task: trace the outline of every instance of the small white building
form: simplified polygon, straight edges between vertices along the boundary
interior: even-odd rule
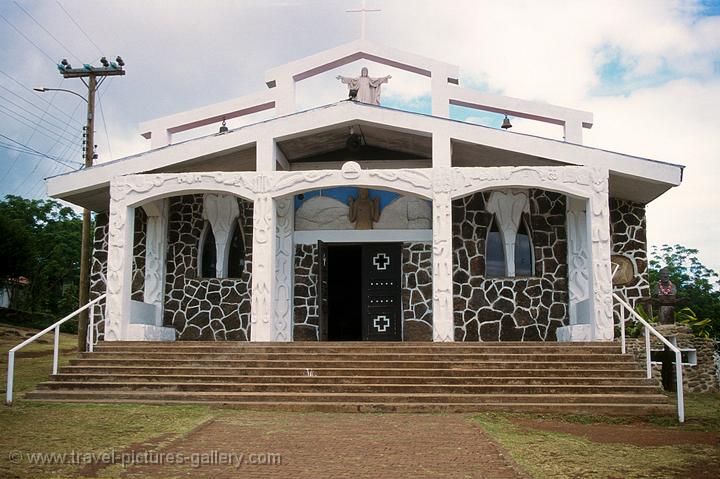
[[[97,336],[105,340],[232,340],[249,341],[338,340],[499,341],[612,340],[614,336],[611,255],[626,256],[633,271],[622,292],[631,300],[648,295],[645,205],[682,181],[683,166],[582,146],[583,129],[593,126],[592,113],[475,91],[458,85],[458,67],[360,40],[267,71],[266,91],[148,122],[141,127],[152,148],[147,152],[47,180],[49,195],[97,212],[91,297],[107,292]],[[430,77],[433,113],[426,116],[347,99],[306,111],[296,111],[295,88],[299,81],[361,59]],[[449,117],[451,104],[563,126],[564,142],[456,121]],[[265,110],[273,110],[273,119],[174,144],[174,134]],[[338,99],[345,98],[346,86],[337,82]]]

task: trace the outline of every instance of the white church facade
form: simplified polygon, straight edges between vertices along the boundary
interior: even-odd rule
[[[49,195],[96,212],[91,299],[107,292],[107,299],[96,308],[97,338],[104,341],[153,340],[278,341],[370,340],[391,341],[606,341],[614,339],[613,290],[620,289],[629,300],[649,296],[644,206],[682,181],[682,166],[582,146],[582,132],[593,125],[592,113],[471,90],[459,85],[458,67],[360,40],[267,71],[264,92],[147,122],[141,130],[152,146],[147,152],[47,180]],[[428,116],[372,104],[380,90],[359,91],[363,76],[336,83],[341,99],[349,86],[355,98],[299,112],[294,93],[298,82],[358,60],[397,68],[430,78],[432,111]],[[564,142],[450,119],[451,104],[559,125],[564,129]],[[175,144],[173,135],[262,111],[272,111],[273,118]],[[613,280],[614,264],[625,265],[627,278]],[[391,79],[385,76],[364,81],[374,89]]]

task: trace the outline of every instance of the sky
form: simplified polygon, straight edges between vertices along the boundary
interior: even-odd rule
[[[367,14],[367,38],[372,41],[460,66],[461,86],[594,112],[594,127],[583,132],[586,145],[686,166],[683,184],[647,205],[649,245],[677,243],[700,250],[700,260],[720,272],[720,43],[720,0],[626,0],[518,1],[368,0],[367,7],[382,10]],[[62,92],[35,93],[32,87],[65,88],[85,95],[85,86],[77,79],[63,80],[54,65],[64,57],[74,66],[122,55],[127,75],[110,79],[101,85],[95,127],[99,163],[149,149],[149,142],[139,136],[139,122],[264,90],[264,70],[357,39],[360,35],[360,14],[344,12],[359,7],[362,0],[198,0],[0,1],[0,195],[13,194],[34,198],[47,197],[43,178],[78,168],[82,159],[81,137],[85,105],[78,97]],[[344,100],[347,89],[333,78],[338,74],[357,76],[361,66],[369,66],[370,76],[394,76],[382,90],[382,104],[429,114],[429,80],[395,69],[363,60],[299,83],[296,95],[302,109]],[[561,139],[561,127],[513,118],[513,130]],[[497,127],[503,117],[453,106],[450,114],[457,119]],[[266,112],[244,119],[250,123],[268,116]],[[242,125],[238,119],[227,122],[231,128]],[[194,134],[217,131],[216,125]]]

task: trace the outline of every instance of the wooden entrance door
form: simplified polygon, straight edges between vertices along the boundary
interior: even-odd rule
[[[362,332],[363,340],[380,341],[398,341],[402,340],[401,317],[401,243],[369,243],[362,245],[362,263],[361,267],[362,281]]]
[[[328,341],[328,252],[328,245],[322,241],[318,241],[318,275],[317,294],[319,325],[319,340],[324,341]]]

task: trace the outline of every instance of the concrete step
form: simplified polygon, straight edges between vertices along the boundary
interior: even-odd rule
[[[95,353],[81,354],[26,397],[38,401],[95,402],[136,402],[152,404],[205,404],[269,410],[330,411],[467,412],[489,410],[559,412],[597,414],[672,414],[674,410],[655,382],[646,378],[631,356],[619,354],[619,345],[615,343],[336,343],[145,342],[109,342],[100,344]]]
[[[268,411],[309,412],[380,413],[466,413],[504,411],[559,414],[587,414],[617,416],[667,416],[675,414],[675,406],[667,404],[617,403],[575,403],[557,402],[535,403],[505,403],[499,402],[452,404],[420,403],[398,403],[320,402],[270,401],[265,402],[221,401],[203,401],[183,399],[179,400],[162,399],[132,399],[96,398],[84,399],[76,397],[59,399],[45,398],[42,402],[61,403],[94,403],[121,404],[128,403],[137,404],[176,405],[193,404],[239,408],[245,410]]]
[[[451,394],[429,393],[400,394],[394,393],[344,393],[325,392],[319,393],[293,392],[251,392],[179,391],[94,389],[85,391],[79,390],[59,390],[40,389],[25,394],[28,399],[94,399],[101,402],[105,399],[130,399],[142,401],[163,399],[168,400],[180,400],[228,402],[264,402],[268,401],[283,402],[295,401],[306,402],[411,403],[415,402],[444,404],[521,403],[567,403],[602,404],[625,403],[662,404],[668,403],[666,396],[659,394],[540,394]]]
[[[180,359],[189,360],[193,359],[216,360],[246,360],[259,361],[263,360],[284,361],[307,361],[310,356],[313,361],[392,361],[396,362],[417,361],[450,362],[475,361],[522,361],[545,362],[584,362],[591,361],[622,362],[633,362],[632,358],[615,353],[559,353],[555,352],[539,353],[518,352],[514,353],[453,353],[449,352],[425,353],[404,353],[350,352],[315,352],[310,355],[307,353],[269,352],[251,352],[243,350],[232,352],[177,351],[173,351],[114,352],[101,351],[90,353],[82,353],[78,356],[82,358],[105,359],[150,359],[173,360]]]
[[[358,368],[367,367],[388,369],[407,368],[440,369],[468,368],[481,369],[490,368],[513,369],[523,368],[532,369],[540,368],[587,369],[597,368],[609,370],[616,369],[629,369],[635,363],[629,359],[614,361],[535,361],[524,358],[503,361],[495,360],[478,361],[472,360],[445,361],[363,360],[317,360],[313,358],[307,358],[300,360],[204,359],[206,358],[188,359],[181,356],[176,358],[148,359],[121,356],[119,357],[86,357],[70,360],[70,365],[122,365],[126,366],[149,365],[161,366],[170,364],[204,368],[233,366],[238,368],[269,367],[300,368],[314,369],[331,367],[338,368]]]
[[[239,375],[243,374],[269,376],[351,376],[355,375],[374,376],[417,376],[470,377],[480,375],[498,377],[510,376],[539,377],[584,377],[588,378],[612,376],[619,378],[644,378],[646,374],[637,367],[615,368],[540,368],[515,368],[511,370],[494,365],[484,369],[459,367],[447,368],[400,368],[386,369],[371,367],[346,367],[342,368],[322,367],[311,368],[293,367],[238,367],[217,365],[200,368],[191,366],[182,366],[162,364],[156,365],[137,364],[121,365],[114,362],[107,364],[94,364],[84,360],[71,360],[72,365],[59,368],[59,373],[122,374],[149,374],[158,375],[181,374],[207,376],[218,375]]]
[[[492,384],[379,384],[375,383],[341,384],[255,383],[206,382],[124,382],[113,381],[67,382],[50,381],[38,384],[38,390],[91,390],[95,389],[144,391],[151,390],[163,391],[212,392],[249,392],[308,393],[385,394],[389,393],[410,395],[421,394],[471,394],[475,395],[492,394],[635,394],[653,394],[657,392],[656,385],[550,385],[506,384],[502,385]]]
[[[348,375],[344,376],[272,375],[236,375],[176,374],[132,374],[106,373],[102,374],[84,373],[61,373],[50,377],[59,383],[84,382],[176,382],[199,383],[219,382],[234,383],[329,384],[439,384],[498,385],[508,384],[547,385],[580,385],[593,386],[597,385],[644,386],[657,386],[657,381],[643,377],[620,378],[616,377],[561,377],[543,376],[537,377],[525,376],[377,376]]]
[[[155,342],[151,343],[107,342],[95,346],[95,352],[132,352],[165,351],[194,352],[217,352],[300,353],[304,354],[316,352],[329,353],[343,353],[347,352],[370,353],[449,353],[454,354],[511,353],[515,352],[530,353],[545,353],[549,352],[570,353],[595,353],[616,354],[621,350],[617,343],[561,343],[550,344],[542,343],[454,343],[438,345],[434,343],[317,343],[287,343],[277,344],[237,342],[191,342]]]

